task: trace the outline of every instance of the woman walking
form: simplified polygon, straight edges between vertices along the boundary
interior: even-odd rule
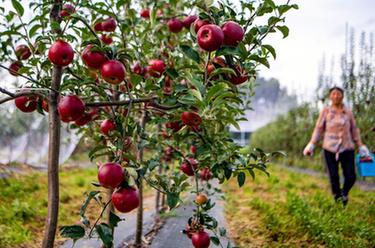
[[[318,119],[310,141],[303,151],[303,155],[312,155],[314,148],[321,138],[323,138],[324,159],[328,170],[332,192],[337,203],[341,200],[345,207],[348,202],[348,195],[356,180],[355,165],[355,155],[354,150],[356,144],[359,148],[359,153],[364,156],[369,156],[369,149],[362,143],[359,131],[356,125],[352,111],[343,105],[344,90],[338,87],[334,87],[329,90],[329,97],[331,101],[330,106],[323,108]],[[342,188],[341,188],[339,176],[339,164],[340,162],[344,177],[344,183]]]

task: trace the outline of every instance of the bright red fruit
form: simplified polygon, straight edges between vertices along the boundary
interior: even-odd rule
[[[232,75],[229,77],[229,81],[233,84],[235,85],[239,85],[247,81],[249,77],[248,75],[241,67],[237,66],[235,72],[236,70],[236,75]]]
[[[65,96],[61,98],[58,104],[58,110],[60,117],[63,122],[67,122],[74,121],[80,118],[84,113],[85,109],[85,105],[83,101],[77,96],[75,95],[71,95],[69,96]]]
[[[195,33],[199,33],[197,32],[201,29],[200,28],[206,25],[210,24],[210,22],[206,20],[197,19],[194,21],[194,25],[193,23],[194,27]]]
[[[200,173],[200,179],[203,180],[207,181],[211,179],[213,175],[212,174],[209,168],[207,167],[205,167]]]
[[[92,116],[88,113],[84,113],[80,118],[75,121],[75,124],[78,126],[83,126],[90,122],[92,120]]]
[[[184,27],[183,22],[176,18],[173,18],[169,20],[167,24],[170,32],[176,33],[180,32],[183,28]]]
[[[19,60],[24,60],[28,59],[31,55],[31,51],[28,46],[24,45],[18,45],[15,49],[15,51],[17,58],[21,59]]]
[[[143,9],[142,11],[141,9],[140,15],[142,18],[149,19],[150,17],[150,13],[149,9]]]
[[[147,70],[150,75],[154,77],[161,77],[161,76],[165,70],[165,63],[161,60],[154,59],[149,61],[149,65]]]
[[[103,79],[107,82],[111,84],[118,84],[122,82],[124,80],[125,76],[125,69],[124,65],[120,62],[116,60],[109,60],[102,64],[100,71]]]
[[[232,46],[236,46],[243,40],[244,36],[244,31],[242,27],[237,23],[232,21],[228,21],[222,26],[222,30],[224,34],[224,40],[223,44],[225,45]]]
[[[49,107],[48,102],[45,98],[43,101],[42,99],[41,105],[42,109],[47,112],[49,112]]]
[[[50,48],[48,53],[48,57],[51,62],[56,65],[61,66],[66,66],[70,64],[73,60],[74,56],[74,52],[70,44],[62,40],[57,40]]]
[[[91,44],[90,44],[86,46],[86,47],[83,51],[81,57],[84,63],[90,68],[95,69],[99,69],[101,66],[107,59],[104,53],[99,51],[92,51],[94,46]]]
[[[112,131],[116,129],[116,125],[115,122],[109,119],[104,120],[101,124],[100,128],[101,132],[105,135],[108,135],[110,131]]]
[[[17,74],[20,68],[23,66],[21,62],[19,61],[14,61],[16,62],[12,62],[9,67],[9,73],[14,76],[18,76],[18,74]]]
[[[31,96],[20,96],[15,99],[15,104],[17,108],[23,112],[32,112],[36,110],[37,106],[37,102],[35,97]]]
[[[74,13],[75,11],[75,7],[73,5],[69,4],[64,4],[63,9],[62,7],[62,11],[60,11],[60,15],[61,17],[65,17],[70,15]]]
[[[102,23],[102,27],[103,31],[109,32],[113,32],[116,28],[117,22],[116,24],[116,20],[112,17],[109,17],[109,18],[103,21]]]
[[[102,22],[98,22],[94,24],[94,30],[98,32],[105,31],[103,29]]]
[[[103,187],[110,188],[115,188],[119,186],[120,186],[124,179],[124,173],[123,169],[120,164],[116,163],[107,163],[100,166],[98,172],[98,178],[99,182]]]
[[[141,66],[140,62],[137,62],[133,65],[132,70],[135,74],[141,75],[144,75],[145,71],[145,69]]]
[[[190,112],[186,111],[181,114],[181,119],[184,124],[188,126],[198,126],[202,121],[201,117],[195,112]]]
[[[195,175],[194,174],[194,171],[197,169],[198,165],[198,161],[195,159],[190,157],[189,156],[188,161],[183,161],[180,167],[181,171],[183,171],[186,175],[191,176]]]
[[[183,26],[188,29],[190,29],[191,24],[197,19],[197,16],[193,15],[189,15],[191,16],[186,16],[182,22],[183,22]]]
[[[196,146],[192,145],[190,147],[190,151],[193,155],[194,154],[198,151],[197,150]]]
[[[112,44],[113,43],[113,39],[108,35],[105,34],[101,35],[100,40],[101,38],[102,42],[108,45]]]
[[[200,28],[197,34],[197,41],[199,46],[203,49],[207,51],[214,51],[220,48],[223,43],[224,39],[224,34],[222,30],[221,30],[219,26],[213,24],[209,24]]]
[[[193,233],[192,236],[192,243],[194,247],[195,248],[208,248],[210,244],[210,237],[208,233],[204,231],[198,231],[200,232]]]
[[[139,206],[139,196],[138,192],[135,188],[131,187],[127,187],[129,188],[122,188],[116,191],[112,194],[112,202],[115,208],[119,211],[125,213],[129,212]]]

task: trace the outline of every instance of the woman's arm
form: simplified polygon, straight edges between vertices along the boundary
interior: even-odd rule
[[[350,117],[349,115],[350,121],[350,129],[352,138],[355,144],[359,147],[363,145],[360,135],[360,132],[358,127],[357,127],[355,119],[353,114],[352,111],[349,111]]]
[[[311,138],[310,141],[311,144],[316,145],[323,135],[325,130],[325,122],[326,116],[328,109],[325,107],[320,113],[319,117],[315,125],[315,127]]]

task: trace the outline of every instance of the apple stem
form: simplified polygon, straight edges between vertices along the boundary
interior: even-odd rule
[[[204,85],[208,84],[207,83],[208,75],[208,67],[211,57],[211,52],[208,52],[207,60],[206,61],[205,66],[204,81]]]

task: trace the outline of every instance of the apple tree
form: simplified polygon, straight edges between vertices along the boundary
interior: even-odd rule
[[[216,185],[207,182],[215,178],[221,183],[235,177],[241,187],[244,183],[247,175],[255,176],[254,170],[266,171],[266,165],[275,153],[265,153],[261,149],[245,152],[230,138],[228,125],[237,126],[249,104],[244,97],[246,87],[253,87],[257,66],[269,66],[269,56],[276,58],[275,48],[265,42],[265,38],[271,33],[281,33],[284,39],[290,31],[284,24],[286,11],[298,8],[295,4],[277,4],[271,0],[255,2],[240,1],[236,5],[227,1],[143,1],[135,4],[128,0],[96,1],[83,0],[71,1],[29,1],[27,7],[34,15],[26,21],[25,8],[18,0],[11,0],[13,9],[7,10],[0,6],[1,23],[1,68],[20,79],[19,91],[15,92],[0,88],[7,97],[0,99],[0,103],[12,100],[21,112],[37,111],[49,117],[49,155],[48,172],[49,194],[47,224],[42,247],[53,247],[57,224],[59,196],[58,164],[61,121],[69,124],[69,128],[77,128],[96,144],[88,154],[90,159],[101,158],[107,161],[98,167],[98,182],[93,184],[98,188],[88,194],[80,211],[81,224],[61,227],[61,235],[75,240],[94,235],[101,239],[106,247],[113,247],[113,230],[121,219],[114,210],[125,213],[138,208],[135,245],[141,247],[142,227],[142,192],[144,182],[166,197],[166,202],[171,210],[182,202],[181,193],[189,189],[195,196],[194,201],[196,208],[187,222],[183,232],[191,239],[194,247],[208,247],[211,242],[220,246],[219,236],[225,236],[225,229],[218,227],[217,220],[208,212],[215,206]],[[97,219],[92,223],[86,215],[86,208],[91,200],[97,201],[102,209]],[[207,230],[213,231],[211,238]],[[207,192],[206,187],[215,189]]]

